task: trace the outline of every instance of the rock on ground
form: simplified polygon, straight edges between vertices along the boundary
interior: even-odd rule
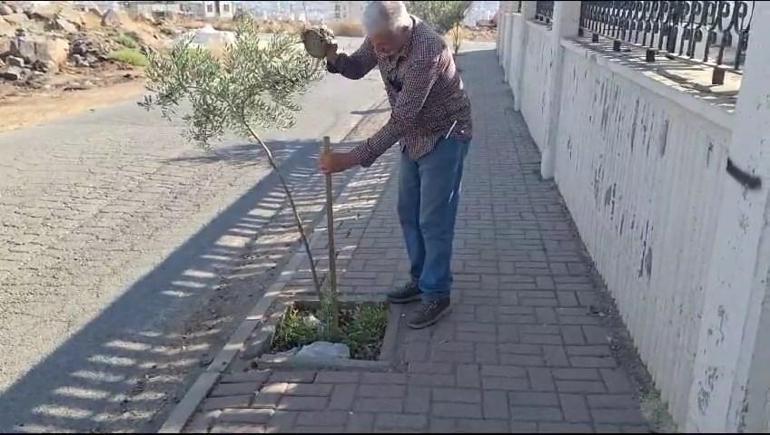
[[[11,55],[24,59],[27,64],[32,64],[45,65],[47,71],[57,71],[59,66],[65,62],[69,53],[69,41],[58,38],[26,38],[21,40],[12,40],[10,48]]]
[[[14,13],[7,15],[3,16],[3,19],[11,25],[15,27],[19,27],[19,26],[23,27],[29,23],[30,19],[23,13]]]
[[[102,17],[102,25],[109,27],[116,27],[120,26],[121,22],[118,14],[115,10],[111,9],[106,11]]]
[[[6,20],[4,18],[0,17],[0,37],[5,36],[13,36],[15,33],[15,26],[10,23]]]
[[[67,33],[75,33],[79,30],[78,26],[74,23],[68,20],[62,18],[58,18],[52,22],[52,27],[62,30]]]
[[[65,7],[60,9],[56,16],[59,19],[63,19],[72,23],[76,25],[83,25],[83,17],[81,12],[69,7]]]
[[[8,65],[4,70],[0,72],[0,78],[11,81],[17,81],[25,79],[30,71],[18,66]]]
[[[24,67],[24,59],[19,57],[12,56],[8,56],[5,60],[6,63],[11,66],[22,67]]]
[[[321,341],[317,341],[309,345],[302,347],[293,359],[299,361],[305,362],[312,361],[324,361],[340,359],[350,359],[350,350],[348,346],[342,343],[333,343]]]

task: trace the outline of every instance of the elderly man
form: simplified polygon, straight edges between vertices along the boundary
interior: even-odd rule
[[[337,46],[329,46],[326,54],[327,70],[351,79],[360,79],[375,67],[379,67],[392,110],[389,122],[375,134],[349,152],[323,154],[320,159],[320,169],[326,173],[340,172],[358,165],[367,167],[398,141],[401,147],[398,212],[411,265],[411,281],[387,296],[392,303],[422,302],[421,307],[407,320],[411,328],[422,328],[432,325],[449,312],[452,277],[450,269],[454,230],[464,161],[471,137],[471,106],[452,55],[443,38],[427,24],[409,14],[402,1],[371,1],[364,10],[364,24],[367,35],[360,48],[350,55],[337,52]]]

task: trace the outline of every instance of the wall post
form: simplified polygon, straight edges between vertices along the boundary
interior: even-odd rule
[[[770,38],[770,3],[756,2],[753,21],[758,24],[752,26],[743,78],[737,105],[728,162],[723,162],[725,173],[716,236],[706,288],[703,315],[695,363],[694,381],[690,392],[685,432],[735,432],[756,428],[767,429],[767,406],[770,381],[767,368],[770,363],[770,354],[765,346],[770,342],[770,311],[768,297],[770,279],[770,86],[770,53],[765,45]]]
[[[549,93],[546,109],[546,118],[547,127],[541,162],[541,176],[545,179],[553,179],[555,174],[555,164],[556,142],[558,135],[558,124],[562,82],[564,49],[561,45],[561,40],[565,38],[573,38],[578,35],[581,5],[581,1],[558,1],[554,3],[553,24],[551,34],[551,51],[553,55],[553,64],[548,85]]]

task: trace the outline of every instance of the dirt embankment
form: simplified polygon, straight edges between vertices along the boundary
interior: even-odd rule
[[[181,30],[168,22],[129,16],[126,12],[110,10],[102,11],[94,7],[77,9],[73,4],[61,2],[44,3],[16,1],[0,1],[0,131],[17,128],[128,99],[135,98],[141,93],[143,70],[149,53],[166,48]]]

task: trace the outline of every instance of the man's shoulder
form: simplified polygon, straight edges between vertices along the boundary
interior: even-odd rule
[[[440,35],[427,23],[416,18],[415,23],[413,45],[412,51],[417,59],[432,59],[438,57],[444,51],[449,49],[444,38]]]

